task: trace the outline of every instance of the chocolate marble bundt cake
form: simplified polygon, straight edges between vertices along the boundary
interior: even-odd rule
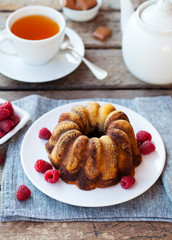
[[[122,176],[129,175],[134,175],[134,170],[141,162],[141,156],[137,141],[132,127],[126,114],[120,110],[116,110],[112,104],[106,103],[101,106],[96,102],[89,102],[86,107],[81,105],[75,106],[71,109],[71,112],[66,112],[61,114],[58,123],[53,132],[51,137],[46,145],[46,149],[49,155],[49,158],[54,167],[59,170],[61,179],[67,183],[76,184],[81,189],[86,190],[90,190],[98,187],[103,188],[114,185],[119,182]]]

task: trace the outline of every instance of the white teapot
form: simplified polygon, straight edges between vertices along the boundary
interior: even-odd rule
[[[122,51],[125,64],[134,76],[143,81],[153,84],[168,84],[172,83],[172,0],[162,0],[154,1],[156,0],[147,1],[141,4],[135,12],[132,4],[130,0],[121,0],[121,27],[123,35],[122,40]]]

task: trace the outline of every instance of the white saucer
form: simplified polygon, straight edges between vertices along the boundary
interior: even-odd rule
[[[35,83],[42,82],[46,82],[59,79],[69,74],[75,70],[81,63],[81,59],[74,55],[70,52],[66,51],[59,51],[57,55],[48,63],[40,66],[34,66],[25,64],[20,58],[16,56],[9,55],[3,54],[0,50],[0,73],[12,79],[24,82]],[[82,40],[77,33],[70,28],[66,27],[65,33],[69,38],[75,50],[82,56],[84,56],[85,50],[84,45]],[[6,41],[6,42],[1,43],[1,49],[8,51],[12,51],[13,47],[10,42]],[[6,30],[2,30],[0,33],[1,36],[6,34]]]

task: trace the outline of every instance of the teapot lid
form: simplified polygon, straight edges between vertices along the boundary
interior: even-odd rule
[[[148,7],[144,8],[140,15],[141,20],[146,24],[152,27],[165,30],[169,30],[172,29],[172,3],[169,1],[171,0],[159,0],[156,2],[151,3],[153,4],[148,5]]]

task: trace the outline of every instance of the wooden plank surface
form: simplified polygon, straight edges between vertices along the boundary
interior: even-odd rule
[[[78,239],[87,240],[136,240],[140,239],[142,240],[156,240],[160,239],[165,240],[171,240],[172,238],[171,223],[151,222],[140,222],[142,223],[134,222],[105,222],[101,223],[95,222],[80,222],[58,223],[44,223],[22,222],[16,222],[14,223],[8,222],[6,223],[0,223],[0,234],[1,240],[26,240],[30,239],[39,240],[76,240]]]
[[[38,91],[0,91],[0,97],[4,99],[7,99],[11,101],[19,99],[33,94],[37,94],[41,96],[50,98],[55,99],[73,99],[100,98],[104,98],[125,99],[132,99],[136,97],[146,97],[167,96],[171,96],[172,98],[172,89],[158,89],[158,91],[154,89],[150,90],[144,90],[140,91],[136,89],[137,90],[132,89],[134,90],[122,89],[124,90],[73,90],[66,90],[42,91],[36,90]]]

